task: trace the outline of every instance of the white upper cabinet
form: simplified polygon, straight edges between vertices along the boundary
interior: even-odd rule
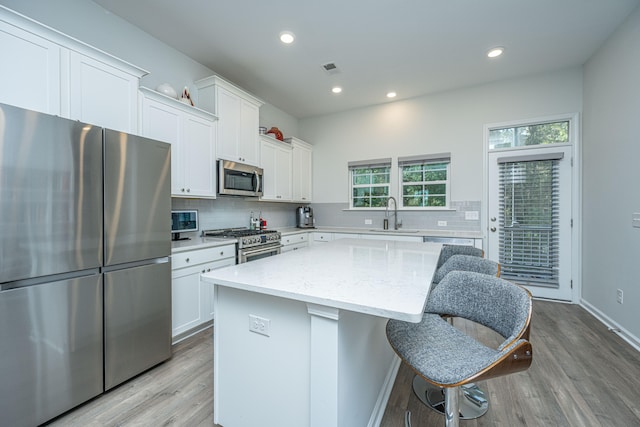
[[[137,98],[138,94],[139,80],[144,72],[129,71],[117,66],[87,56],[71,50],[68,60],[68,78],[66,85],[68,92],[62,94],[62,107],[63,116],[68,107],[68,118],[105,127],[124,132],[138,134]]]
[[[198,89],[198,103],[200,108],[212,112],[218,117],[217,158],[235,161],[252,165],[258,166],[260,161],[259,156],[259,139],[258,135],[259,119],[259,109],[263,102],[247,92],[218,76],[212,76],[195,82]]]
[[[216,198],[216,164],[215,159],[216,117],[208,112],[192,107],[142,86],[140,92],[141,116],[141,125],[142,135],[154,139],[171,143],[171,166],[172,196],[177,197],[210,198]]]
[[[292,137],[284,140],[291,143],[292,147],[292,200],[296,202],[309,203],[312,201],[312,146],[302,140]]]
[[[0,6],[0,53],[4,59],[0,71],[0,102],[130,133],[138,133],[137,91],[140,79],[146,71],[24,16]]]
[[[260,136],[261,144],[260,148],[261,166],[263,169],[263,195],[260,200],[279,201],[285,201],[290,202],[292,199],[292,147],[288,144],[278,141],[266,136]]]
[[[3,59],[0,68],[0,102],[53,115],[60,115],[60,46],[34,34],[0,20],[0,55]],[[1,14],[0,19],[5,19],[5,14]]]

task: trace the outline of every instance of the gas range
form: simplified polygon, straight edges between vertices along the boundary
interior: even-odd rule
[[[245,228],[231,228],[227,229],[203,230],[202,235],[209,237],[236,238],[237,240],[239,250],[248,248],[264,246],[265,245],[280,245],[281,239],[281,233],[275,230],[252,230]]]

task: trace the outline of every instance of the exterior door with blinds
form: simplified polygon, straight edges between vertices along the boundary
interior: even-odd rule
[[[536,297],[571,301],[572,296],[571,285],[571,235],[572,231],[571,216],[572,197],[571,146],[539,146],[535,148],[493,151],[489,153],[488,249],[487,257],[501,264],[501,278],[526,286]]]

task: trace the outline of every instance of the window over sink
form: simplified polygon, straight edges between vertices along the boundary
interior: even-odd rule
[[[439,153],[441,154],[400,157],[398,159],[400,190],[401,197],[399,202],[401,208],[448,208],[450,199],[450,153]]]
[[[350,208],[385,208],[387,199],[390,193],[391,158],[349,162],[350,190]]]

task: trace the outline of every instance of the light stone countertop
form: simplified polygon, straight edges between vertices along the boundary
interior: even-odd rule
[[[202,275],[203,281],[223,286],[382,317],[414,322],[421,320],[430,285],[442,245],[438,243],[403,242],[380,240],[342,239],[283,254],[209,272]]]
[[[236,239],[221,238],[205,237],[197,237],[189,240],[171,241],[172,250],[172,254],[178,253],[191,250],[205,249],[207,248],[223,246],[236,243]]]

